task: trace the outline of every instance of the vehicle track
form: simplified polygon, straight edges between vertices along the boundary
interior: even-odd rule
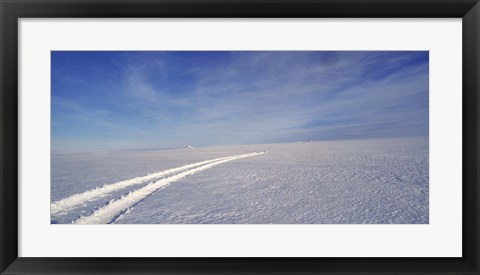
[[[156,191],[166,186],[171,183],[190,175],[210,168],[223,163],[238,159],[260,155],[267,152],[256,152],[252,153],[239,155],[213,159],[186,165],[162,171],[144,176],[105,185],[101,187],[85,191],[60,200],[51,203],[51,216],[58,216],[66,214],[92,200],[118,190],[128,187],[145,183],[148,181],[154,181],[142,187],[129,193],[122,197],[116,200],[112,200],[105,205],[93,211],[91,215],[87,216],[82,216],[72,222],[77,224],[84,223],[90,224],[97,223],[110,223],[117,219],[123,213]],[[163,176],[174,174],[173,176],[165,177]]]

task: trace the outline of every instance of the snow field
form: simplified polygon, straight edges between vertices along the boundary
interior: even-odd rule
[[[145,182],[150,180],[154,180],[167,175],[186,170],[202,165],[213,162],[221,160],[228,159],[228,157],[224,158],[219,158],[191,164],[182,166],[177,168],[174,168],[140,177],[137,177],[132,179],[120,181],[112,184],[108,184],[101,187],[86,191],[82,193],[76,194],[58,201],[51,203],[51,215],[58,215],[72,210],[88,201],[92,200],[99,196],[134,185],[141,184]]]
[[[240,155],[220,158],[199,162],[170,169],[141,177],[137,177],[129,180],[122,181],[91,190],[51,203],[51,215],[53,216],[70,211],[76,207],[99,196],[130,186],[140,184],[146,181],[157,179],[163,176],[180,172],[179,174],[158,180],[130,193],[117,200],[111,200],[104,206],[96,210],[89,216],[83,216],[72,222],[78,224],[90,224],[109,223],[115,220],[118,216],[143,199],[159,189],[173,182],[193,174],[210,168],[217,165],[230,161],[263,154],[266,152],[258,152],[254,153]]]
[[[141,224],[267,224],[357,224],[361,223],[378,224],[429,224],[429,158],[428,137],[397,139],[313,142],[230,146],[167,150],[109,152],[93,154],[52,156],[52,203],[80,194],[105,187],[105,182],[129,181],[147,174],[163,173],[174,168],[176,172],[142,182],[128,185],[124,188],[90,197],[70,210],[51,216],[52,223],[88,223]],[[219,165],[203,167],[236,156],[265,150],[269,152],[260,157],[244,158],[223,162]],[[192,176],[188,174],[198,167],[202,171]],[[177,169],[189,165],[185,170]]]

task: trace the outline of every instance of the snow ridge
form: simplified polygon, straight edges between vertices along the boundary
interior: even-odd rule
[[[164,176],[183,171],[203,165],[210,163],[227,159],[229,159],[233,156],[228,157],[217,158],[173,168],[143,176],[121,181],[114,183],[105,185],[101,187],[89,190],[82,193],[75,194],[71,196],[51,203],[51,216],[57,216],[66,213],[84,204],[84,203],[94,199],[102,195],[106,194],[131,186],[144,183],[150,180],[156,180]]]
[[[73,221],[74,224],[104,224],[113,222],[130,208],[138,203],[158,190],[168,185],[185,177],[210,168],[223,163],[244,158],[265,154],[267,152],[257,152],[253,153],[234,156],[208,161],[202,162],[204,165],[197,163],[191,167],[196,167],[189,170],[185,168],[182,170],[188,170],[169,177],[164,178],[131,192],[123,197],[112,201],[108,204],[96,210],[89,216],[82,216],[76,220]]]

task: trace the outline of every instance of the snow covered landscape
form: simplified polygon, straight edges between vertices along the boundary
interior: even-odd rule
[[[388,223],[429,223],[428,186],[428,139],[422,138],[269,144],[148,151],[99,152],[88,154],[61,154],[52,156],[52,194],[51,215],[52,223],[117,223],[152,224],[159,223],[262,224],[266,223],[285,224],[319,223],[323,224]],[[83,167],[82,172],[78,171],[77,167]]]
[[[58,224],[429,224],[429,51],[257,51],[51,51],[51,150],[50,223]]]

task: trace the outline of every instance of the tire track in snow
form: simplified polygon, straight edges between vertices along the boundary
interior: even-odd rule
[[[165,170],[144,176],[134,178],[117,182],[116,183],[108,184],[98,188],[88,190],[82,193],[78,193],[60,200],[51,203],[51,216],[57,216],[68,213],[70,211],[81,206],[86,202],[93,200],[101,196],[127,187],[144,183],[150,180],[156,180],[164,176],[183,171],[206,164],[231,158],[237,156],[228,156],[230,157],[225,157],[208,160]]]
[[[77,224],[101,224],[112,223],[122,214],[130,208],[138,203],[158,190],[172,183],[185,177],[210,168],[223,163],[243,158],[265,154],[267,152],[258,152],[230,157],[224,159],[206,164],[205,165],[188,170],[170,177],[164,178],[131,192],[118,200],[115,200],[93,212],[90,216],[83,216],[71,223]]]

